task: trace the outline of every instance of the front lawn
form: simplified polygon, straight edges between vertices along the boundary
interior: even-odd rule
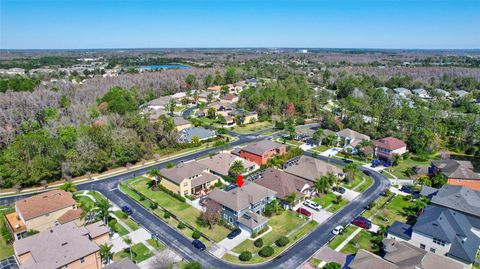
[[[354,188],[361,183],[362,183],[363,179],[363,177],[362,176],[357,174],[356,176],[355,174],[355,179],[351,181],[347,182],[343,182],[341,185],[346,188],[348,189],[352,189]]]
[[[125,213],[119,210],[113,212],[115,215],[116,216],[127,225],[130,229],[134,231],[135,230],[139,229],[139,225]]]
[[[129,233],[127,229],[124,226],[117,222],[114,226],[113,228],[114,232],[118,233],[120,235],[118,236],[123,236],[128,234]]]
[[[366,230],[362,229],[356,236],[349,241],[341,251],[342,253],[351,254],[355,254],[358,250],[359,249],[364,249],[374,253],[378,251],[378,245],[375,245],[375,240],[378,236]]]
[[[340,202],[341,203],[332,203],[332,207],[331,205],[327,210],[328,211],[334,213],[338,211],[349,203],[349,201],[347,199],[343,198],[342,199]]]
[[[320,145],[318,146],[317,146],[311,149],[311,150],[319,152],[323,152],[331,148],[325,145]]]
[[[133,256],[133,260],[135,263],[139,263],[153,256],[153,254],[143,243],[139,243],[137,244],[132,246]],[[127,249],[121,251],[114,254],[113,260],[116,261],[126,258],[131,259],[131,255]]]
[[[12,236],[7,226],[6,219],[4,215],[14,212],[14,211],[13,207],[6,207],[2,206],[0,209],[0,225],[1,229],[0,240],[0,260],[2,260],[13,255],[14,253],[13,247],[11,243],[7,243],[7,237],[9,241],[11,238],[13,242],[13,240]]]
[[[414,204],[408,200],[405,196],[397,195],[392,200],[385,208],[380,210],[377,215],[373,218],[372,222],[380,226],[386,226],[391,225],[395,221],[406,222],[407,218],[403,209]],[[388,220],[383,222],[382,218],[386,218]]]
[[[373,183],[373,179],[369,176],[366,176],[365,179],[364,183],[363,183],[356,189],[354,190],[361,193],[362,192],[369,188]]]
[[[330,248],[334,249],[338,247],[343,241],[355,231],[358,227],[357,227],[353,225],[348,225],[342,233],[336,236],[335,237],[328,245]],[[331,231],[327,231],[325,232],[329,232]]]
[[[313,198],[312,200],[322,206],[322,208],[325,208],[331,204],[332,204],[332,202],[336,200],[336,195],[332,192],[329,191],[327,194],[320,194],[320,197]]]
[[[145,178],[141,180],[131,183],[131,187],[140,192],[152,200],[158,203],[159,206],[164,208],[174,214],[179,218],[197,229],[208,236],[208,237],[217,242],[223,240],[230,231],[226,228],[222,226],[217,225],[212,229],[205,227],[200,226],[197,222],[198,216],[199,218],[201,212],[197,209],[184,202],[182,202],[162,191],[153,191],[147,187],[147,183],[149,179]]]
[[[268,121],[265,121],[261,122],[259,121],[254,123],[243,125],[245,126],[234,126],[232,130],[235,132],[240,133],[248,133],[257,132],[265,129],[274,127],[274,124]]]
[[[163,243],[158,240],[153,239],[149,239],[148,238],[147,243],[153,247],[158,251],[160,252],[161,251],[165,249],[166,247]]]
[[[285,211],[281,214],[276,216],[271,216],[267,225],[272,227],[272,231],[264,235],[262,238],[264,242],[264,246],[272,244],[280,237],[286,235],[291,231],[306,221],[295,212],[289,211]],[[254,241],[250,240],[246,240],[232,250],[237,253],[241,253],[243,251],[249,251],[255,253],[261,250],[253,245]]]
[[[386,169],[389,172],[400,179],[408,179],[409,177],[406,172],[407,170],[411,170],[413,166],[418,165],[428,165],[432,162],[430,161],[438,158],[433,155],[427,156],[427,160],[424,160],[415,155],[411,155],[409,159],[405,160],[400,160],[399,164],[397,166],[393,166]]]

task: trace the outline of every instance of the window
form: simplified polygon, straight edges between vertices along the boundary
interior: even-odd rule
[[[84,263],[85,261],[85,257],[81,257],[83,258],[80,258],[80,263]]]
[[[433,253],[435,253],[436,249],[434,248],[430,248],[430,251]]]
[[[188,190],[185,190],[184,193],[184,195],[188,195]]]
[[[188,181],[185,181],[183,185],[185,187],[189,186],[188,185]]]
[[[425,249],[426,246],[424,244],[420,244],[420,248],[423,249]]]
[[[446,242],[440,239],[434,238],[433,237],[433,242],[436,244],[443,246],[445,246]]]

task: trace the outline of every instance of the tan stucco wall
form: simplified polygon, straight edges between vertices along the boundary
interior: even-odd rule
[[[99,236],[93,239],[93,240],[96,244],[100,246],[101,245],[108,241],[110,238],[109,239],[109,235],[107,232],[106,234]]]
[[[192,124],[188,123],[189,124],[180,125],[176,126],[176,130],[178,131],[182,131],[181,130],[194,126]]]
[[[162,178],[162,180],[160,182],[161,185],[172,191],[176,193],[182,194],[182,190],[179,185],[177,185],[174,183],[165,178]],[[181,186],[183,183],[182,181],[182,183]]]

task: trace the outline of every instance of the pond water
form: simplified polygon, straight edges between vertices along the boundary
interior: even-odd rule
[[[189,66],[181,64],[163,64],[161,65],[150,65],[140,66],[141,69],[150,70],[169,69],[188,69],[192,67],[190,66]]]

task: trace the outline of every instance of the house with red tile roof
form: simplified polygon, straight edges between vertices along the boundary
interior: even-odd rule
[[[391,161],[392,157],[395,155],[401,155],[407,152],[407,146],[405,142],[397,138],[393,137],[388,137],[376,140],[373,141],[374,147],[374,156],[378,158],[378,159]]]

